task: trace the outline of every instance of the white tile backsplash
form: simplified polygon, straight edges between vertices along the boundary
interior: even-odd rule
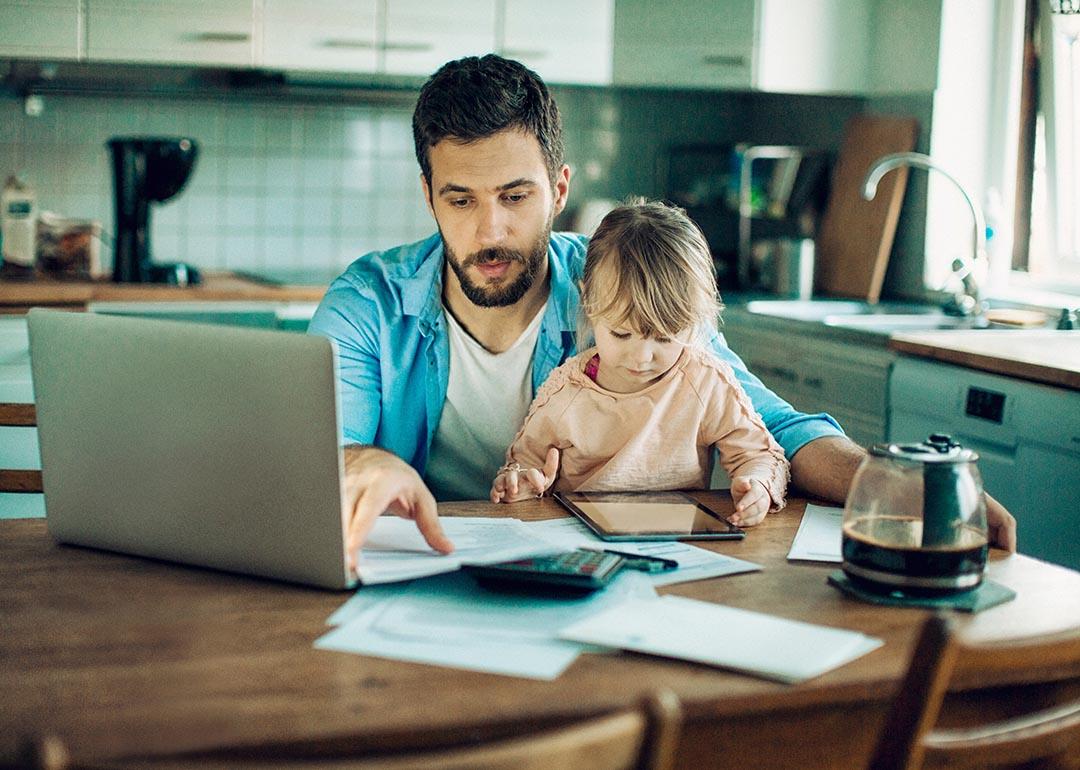
[[[104,264],[111,265],[111,239],[114,226],[111,158],[105,144],[110,137],[138,135],[191,136],[199,145],[199,155],[190,181],[172,201],[151,207],[151,242],[155,260],[187,261],[205,269],[336,268],[347,264],[365,251],[417,240],[435,229],[421,201],[411,133],[411,110],[402,107],[247,103],[218,100],[52,95],[45,97],[46,112],[37,119],[25,116],[19,98],[0,97],[0,177],[17,172],[37,191],[40,207],[66,216],[101,220],[105,233]]]

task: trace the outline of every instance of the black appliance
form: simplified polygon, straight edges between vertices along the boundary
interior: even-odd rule
[[[657,164],[661,188],[666,199],[684,208],[701,229],[712,251],[720,290],[754,290],[756,286],[748,267],[751,244],[760,240],[805,238],[814,236],[818,217],[828,197],[830,155],[825,151],[793,146],[768,146],[741,143],[676,145],[669,148]]]
[[[180,192],[190,175],[198,153],[194,139],[175,137],[114,137],[106,143],[112,153],[115,205],[115,240],[113,280],[119,283],[165,283],[179,285],[192,285],[201,282],[197,268],[184,263],[155,264],[152,260],[149,223],[151,202],[165,202]]]

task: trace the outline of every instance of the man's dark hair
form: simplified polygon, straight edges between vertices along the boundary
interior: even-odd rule
[[[563,162],[564,151],[561,121],[556,103],[543,82],[537,74],[520,63],[492,54],[481,57],[468,57],[446,63],[429,78],[421,90],[413,116],[413,130],[416,155],[424,177],[431,183],[430,147],[445,139],[466,143],[489,137],[505,129],[521,129],[538,140],[552,185]]]

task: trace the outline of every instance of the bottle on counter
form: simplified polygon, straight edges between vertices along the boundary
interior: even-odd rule
[[[34,273],[36,254],[37,206],[36,197],[32,189],[14,176],[9,176],[5,183],[0,198],[0,246],[3,258],[0,267],[0,275],[6,278],[19,277],[31,277]]]

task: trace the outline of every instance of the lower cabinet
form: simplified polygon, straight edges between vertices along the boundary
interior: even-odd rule
[[[1017,517],[1020,552],[1080,570],[1080,392],[1053,387],[916,358],[899,357],[890,382],[890,441],[917,441],[934,432],[946,433],[980,455],[977,464],[986,490]]]
[[[807,331],[798,323],[767,319],[733,309],[725,312],[725,321],[722,330],[731,349],[743,359],[750,371],[781,397],[801,411],[809,413],[827,412],[838,421],[852,440],[864,446],[885,440],[887,432],[887,385],[891,367],[897,356],[880,345],[856,343],[829,338],[822,327],[821,332]]]

